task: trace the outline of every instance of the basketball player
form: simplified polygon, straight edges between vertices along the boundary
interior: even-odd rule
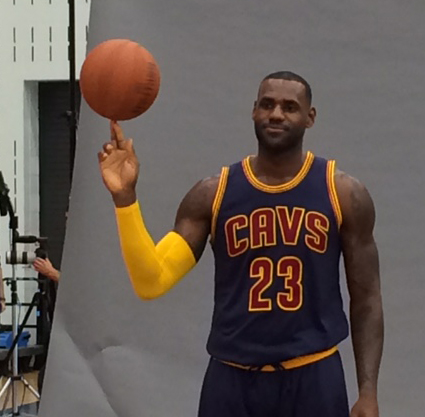
[[[152,299],[167,293],[201,258],[209,235],[215,257],[215,306],[207,348],[211,358],[204,380],[199,409],[199,417],[347,417],[349,413],[343,370],[337,345],[348,336],[348,323],[344,313],[339,280],[339,258],[343,254],[350,298],[350,319],[359,390],[359,397],[351,412],[351,417],[378,417],[377,382],[383,344],[383,321],[377,248],[373,236],[375,216],[373,203],[367,190],[360,182],[335,168],[335,163],[303,151],[304,131],[313,126],[316,117],[310,86],[302,77],[290,72],[279,72],[267,76],[261,83],[252,114],[258,143],[258,154],[221,170],[221,175],[200,181],[185,196],[178,210],[174,228],[157,245],[153,242],[144,224],[135,193],[139,167],[131,140],[126,140],[118,124],[112,123],[112,138],[98,155],[103,179],[114,200],[123,255],[135,292],[143,299]]]

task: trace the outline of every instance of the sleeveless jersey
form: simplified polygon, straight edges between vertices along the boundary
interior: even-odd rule
[[[308,152],[304,164],[297,176],[289,182],[278,186],[269,186],[259,181],[254,175],[248,158],[229,167],[223,167],[213,207],[211,243],[215,259],[215,300],[211,331],[206,348],[211,356],[221,360],[246,365],[261,365],[283,361],[326,350],[336,345],[348,336],[348,324],[343,308],[339,279],[339,264],[341,251],[339,229],[342,218],[334,183],[335,161],[327,161]]]

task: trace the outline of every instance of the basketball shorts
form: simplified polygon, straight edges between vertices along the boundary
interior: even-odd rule
[[[349,411],[345,379],[340,355],[337,351],[331,356],[308,365],[288,370],[277,370],[273,372],[268,372],[240,369],[211,358],[205,376],[201,394],[198,417],[349,417]]]

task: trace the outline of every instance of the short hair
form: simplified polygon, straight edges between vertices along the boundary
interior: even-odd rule
[[[281,79],[291,81],[296,81],[304,85],[305,89],[305,93],[308,100],[311,105],[312,99],[312,92],[311,88],[309,84],[304,78],[297,74],[290,71],[279,71],[270,74],[265,77],[262,81],[263,82],[269,79]]]

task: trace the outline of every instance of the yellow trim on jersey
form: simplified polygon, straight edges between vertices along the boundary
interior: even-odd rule
[[[336,190],[335,181],[335,177],[336,161],[332,160],[333,161],[328,161],[327,170],[327,181],[328,191],[330,199],[334,212],[337,222],[339,228],[342,223],[342,213],[340,205],[338,196]]]
[[[308,151],[303,165],[297,175],[290,181],[284,184],[273,186],[265,184],[256,178],[252,170],[250,162],[250,157],[246,157],[243,161],[243,169],[246,176],[249,182],[256,188],[262,191],[270,193],[278,193],[287,191],[297,186],[306,176],[310,169],[314,159],[314,155],[309,151]]]
[[[219,212],[226,188],[229,172],[229,167],[223,167],[221,172],[218,186],[217,190],[212,207],[211,235],[211,240],[213,241],[215,236],[216,226],[218,216]]]
[[[326,358],[330,356],[338,351],[338,347],[336,346],[332,348],[325,351],[299,357],[289,360],[281,362],[277,365],[279,365],[286,370],[292,369],[304,366],[321,360]],[[219,361],[225,364],[241,369],[251,371],[249,370],[254,370],[264,372],[272,372],[277,371],[280,369],[273,365],[265,365],[260,367],[241,365],[236,363],[224,361]]]

